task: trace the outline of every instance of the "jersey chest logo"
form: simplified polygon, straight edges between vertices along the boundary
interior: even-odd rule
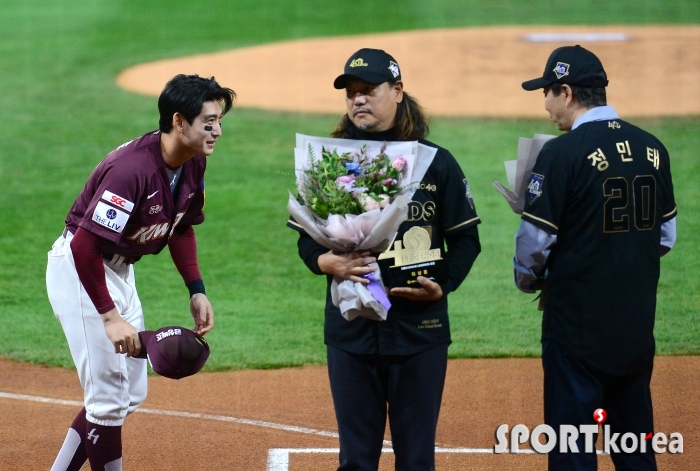
[[[160,223],[147,226],[141,226],[135,233],[128,237],[129,240],[135,241],[139,244],[145,244],[150,241],[164,237],[167,234],[170,224],[169,222],[164,222]]]
[[[159,203],[159,204],[154,205],[149,207],[149,215],[157,214],[158,213],[162,211],[163,207],[163,205]]]
[[[170,222],[163,222],[150,225],[141,226],[138,230],[128,237],[128,240],[134,241],[139,244],[144,244],[165,237],[166,235],[170,236],[183,216],[184,212],[181,213],[178,213],[172,226],[172,228],[169,233],[168,230],[170,227]]]
[[[428,201],[422,204],[417,201],[411,201],[408,206],[408,214],[407,221],[420,221],[422,220],[428,222],[432,221],[434,218],[436,210],[436,204],[432,201]]]

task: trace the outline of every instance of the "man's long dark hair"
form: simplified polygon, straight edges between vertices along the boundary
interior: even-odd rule
[[[425,138],[429,133],[429,127],[427,119],[422,108],[416,100],[404,91],[402,102],[397,105],[397,110],[394,131],[394,139],[398,141],[411,141]],[[331,134],[332,137],[339,138],[353,138],[353,131],[354,125],[346,113]]]

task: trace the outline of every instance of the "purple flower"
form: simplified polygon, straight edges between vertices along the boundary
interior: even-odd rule
[[[363,187],[352,187],[351,192],[352,196],[356,198],[359,198],[359,194],[360,195],[364,193],[367,193],[368,189],[369,188]]]
[[[393,161],[392,166],[394,168],[399,172],[403,171],[406,165],[406,161],[403,157],[399,156]]]
[[[386,178],[380,183],[384,186],[388,186],[396,184],[396,182],[394,179],[390,178]]]
[[[360,175],[361,171],[360,166],[358,163],[354,162],[349,162],[343,164],[346,169],[351,172],[355,175]]]
[[[355,176],[353,175],[347,175],[345,176],[341,176],[336,179],[336,183],[340,189],[341,188],[342,188],[347,191],[351,191],[353,189],[355,182]]]

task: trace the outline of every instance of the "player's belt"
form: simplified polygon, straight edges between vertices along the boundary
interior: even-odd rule
[[[130,257],[126,257],[122,255],[116,254],[102,253],[102,257],[108,264],[116,266],[123,264],[133,264],[142,258],[140,256]]]
[[[133,264],[140,260],[141,256],[128,257],[117,254],[106,253],[102,253],[103,259],[109,264],[114,266],[118,266],[122,264]],[[66,226],[63,232],[63,237],[66,237],[70,233],[72,234]]]

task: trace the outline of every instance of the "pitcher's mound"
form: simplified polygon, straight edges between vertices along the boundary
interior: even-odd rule
[[[125,89],[145,94],[158,95],[167,81],[178,73],[197,73],[203,76],[215,76],[219,82],[237,91],[239,106],[290,111],[342,113],[344,109],[344,94],[331,86],[334,78],[342,72],[345,61],[355,51],[364,47],[384,49],[396,58],[402,70],[404,88],[421,102],[430,114],[447,116],[546,117],[541,93],[523,91],[520,85],[523,81],[541,76],[551,50],[563,45],[581,44],[599,56],[609,76],[608,100],[622,116],[659,116],[700,114],[700,26],[611,26],[601,27],[579,26],[560,27],[546,26],[524,26],[425,30],[383,34],[311,39],[283,42],[143,64],[126,70],[118,76],[117,83]]]

